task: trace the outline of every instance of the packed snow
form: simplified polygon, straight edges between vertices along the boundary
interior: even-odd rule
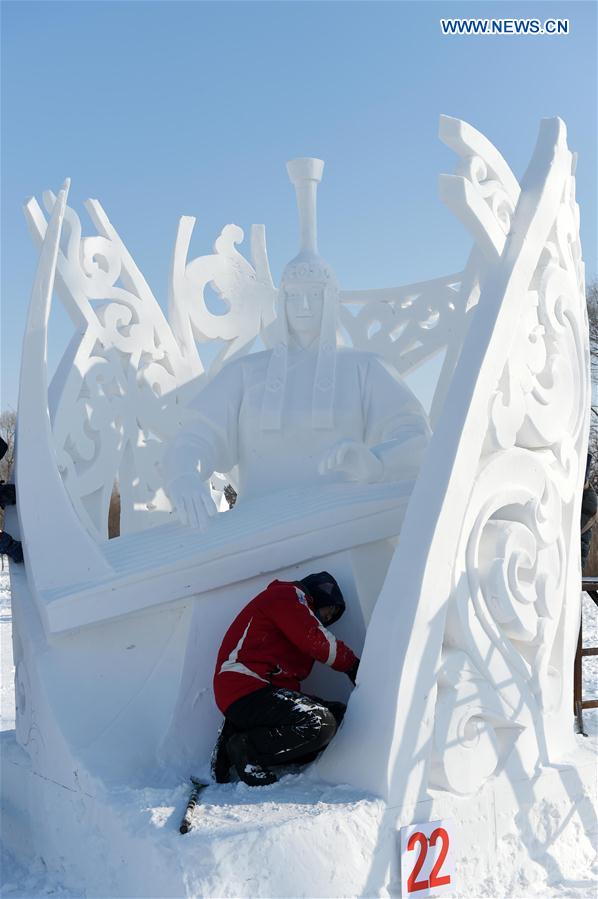
[[[189,784],[149,786],[141,790],[123,790],[118,802],[130,828],[148,827],[182,859],[205,855],[213,869],[213,890],[203,872],[195,892],[191,868],[188,895],[216,897],[217,884],[226,877],[230,895],[261,896],[263,884],[243,881],[242,871],[235,873],[235,861],[248,852],[260,851],[267,860],[269,848],[277,841],[288,839],[295,848],[278,879],[281,889],[292,889],[294,870],[309,865],[305,836],[315,825],[324,836],[323,852],[329,855],[347,882],[364,853],[371,853],[384,803],[362,798],[346,787],[330,787],[313,779],[309,771],[285,775],[278,783],[256,790],[239,783],[208,787],[202,792],[191,832],[182,838],[177,831],[189,792]],[[595,880],[591,865],[591,836],[582,832],[579,822],[558,845],[558,851],[542,851],[521,870],[509,870],[508,858],[497,859],[497,876],[484,885],[479,897],[517,897],[521,899],[536,897],[564,897],[583,899],[595,894]],[[2,846],[0,896],[22,899],[50,896],[60,899],[82,899],[86,894],[86,884],[74,891],[65,887],[56,877],[47,872],[41,859],[33,863],[20,861]],[[11,598],[8,571],[0,572],[0,646],[2,654],[1,730],[14,730],[15,722],[11,621]],[[598,608],[584,595],[584,644],[598,645]],[[598,656],[584,659],[584,698],[598,697]],[[577,737],[583,746],[598,749],[598,709],[583,713],[588,738]],[[550,836],[552,811],[548,802],[543,813],[546,834]],[[558,877],[562,870],[575,873],[574,877]],[[351,819],[359,825],[351,828],[342,823]]]

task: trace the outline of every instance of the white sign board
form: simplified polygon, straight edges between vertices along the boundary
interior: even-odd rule
[[[454,849],[455,829],[453,820],[439,820],[401,827],[400,832],[400,850],[402,898],[451,895],[455,888],[455,876]]]

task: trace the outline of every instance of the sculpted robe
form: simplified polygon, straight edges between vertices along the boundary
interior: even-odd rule
[[[178,436],[165,458],[166,482],[181,474],[195,470],[199,459],[202,478],[206,479],[215,471],[226,473],[237,467],[239,501],[294,486],[316,487],[320,484],[344,481],[346,477],[342,472],[318,473],[318,466],[332,448],[344,439],[365,443],[383,463],[382,481],[415,479],[430,435],[428,420],[422,406],[395,371],[376,355],[345,348],[337,348],[334,396],[334,425],[330,429],[312,426],[312,407],[318,351],[309,349],[289,352],[285,384],[278,385],[284,392],[280,429],[268,429],[262,427],[262,408],[269,364],[272,351],[250,354],[226,365],[189,404],[196,416],[192,426]]]

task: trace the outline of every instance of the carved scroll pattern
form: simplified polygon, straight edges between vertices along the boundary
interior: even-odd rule
[[[83,237],[79,218],[71,208],[66,211],[63,244],[58,263],[61,294],[78,330],[57,372],[51,390],[54,394],[53,432],[58,465],[72,501],[82,521],[96,538],[106,537],[110,497],[115,480],[119,481],[122,515],[121,528],[126,531],[141,526],[148,511],[159,510],[168,515],[169,505],[161,486],[158,468],[161,441],[177,429],[179,416],[171,396],[181,382],[189,375],[190,367],[182,357],[168,325],[149,288],[98,203],[89,200],[88,208],[101,234]],[[36,201],[31,201],[26,212],[39,237],[43,237],[46,222]],[[53,206],[54,196],[49,193],[44,198],[49,211]]]
[[[520,194],[519,184],[503,157],[484,135],[465,122],[446,116],[440,116],[440,139],[458,153],[460,159],[454,175],[442,175],[439,183],[441,197],[472,234],[488,261],[493,262],[502,252]]]
[[[214,373],[224,362],[250,351],[255,341],[274,319],[277,291],[272,281],[267,257],[264,226],[252,225],[251,234],[252,265],[239,253],[235,246],[244,240],[244,231],[233,223],[225,226],[214,245],[214,253],[187,261],[191,237],[195,222],[193,217],[183,217],[180,222],[174,252],[171,298],[171,318],[174,332],[182,347],[196,340],[199,344],[217,340],[224,345],[219,353],[210,363],[210,374]],[[211,311],[206,301],[205,291],[209,285],[225,307],[220,314]]]
[[[485,160],[480,155],[473,155],[465,158],[457,168],[455,172],[471,183],[480,196],[485,202],[503,233],[507,235],[510,230],[512,218],[517,200],[510,195],[498,178],[493,178]]]
[[[494,265],[502,252],[520,192],[519,184],[505,160],[485,136],[463,121],[441,116],[440,138],[455,150],[460,157],[455,175],[441,175],[440,196],[474,236],[475,246],[465,271],[439,279],[387,290],[341,292],[341,325],[353,346],[380,354],[403,374],[412,370],[440,351],[449,348],[447,361],[440,379],[448,383],[467,328],[467,313],[477,303],[488,262]],[[439,402],[443,395],[442,384],[439,384]]]
[[[432,784],[458,792],[472,792],[503,764],[523,727],[536,735],[539,761],[549,761],[550,717],[564,700],[570,684],[563,682],[564,659],[563,634],[568,577],[579,578],[579,514],[575,499],[585,460],[587,411],[589,407],[587,320],[573,176],[564,185],[563,199],[525,298],[507,362],[489,404],[489,431],[465,519],[454,574],[454,586],[447,623],[437,704]]]
[[[357,349],[378,353],[402,374],[409,372],[446,347],[454,338],[455,333],[463,336],[465,303],[461,290],[462,273],[390,290],[345,292],[341,294],[340,316],[341,338]]]
[[[209,373],[213,373],[225,359],[249,349],[263,326],[271,321],[275,293],[269,273],[263,230],[256,226],[251,239],[257,268],[253,268],[234,247],[244,238],[240,227],[227,225],[215,244],[214,254],[185,262],[194,220],[182,218],[175,248],[168,322],[138,268],[97,200],[87,202],[87,208],[100,234],[84,237],[78,215],[68,207],[65,217],[64,240],[58,263],[58,288],[77,331],[59,367],[52,386],[53,426],[57,463],[74,506],[87,529],[98,539],[107,538],[108,512],[113,485],[119,482],[122,533],[161,523],[172,509],[162,486],[161,462],[165,440],[171,439],[185,416],[177,399],[180,387],[205,373],[195,342],[223,340],[225,349],[210,360]],[[41,241],[46,230],[46,220],[35,199],[25,209],[36,240]],[[202,293],[208,283],[217,291],[227,308],[223,316],[209,312]],[[49,212],[56,198],[48,191],[43,198]]]

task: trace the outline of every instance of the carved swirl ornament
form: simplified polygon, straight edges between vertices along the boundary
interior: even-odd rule
[[[224,351],[211,363],[213,372],[234,341],[249,345],[259,334],[264,312],[264,286],[251,265],[234,249],[244,234],[237,226],[227,226],[217,240],[214,254],[194,260],[179,271],[175,267],[171,298],[171,326],[98,202],[88,201],[88,210],[102,234],[83,237],[78,216],[67,206],[58,269],[63,302],[77,325],[77,332],[59,367],[50,391],[57,462],[72,501],[83,524],[99,539],[107,537],[108,511],[113,485],[118,482],[121,501],[121,533],[161,523],[171,507],[162,487],[161,461],[165,444],[182,424],[184,413],[177,401],[177,390],[194,377],[203,377],[203,367],[194,342],[191,353],[183,353],[182,331],[191,325],[201,341],[220,339],[225,343]],[[208,282],[225,296],[229,311],[224,315],[212,315],[204,302],[203,291]],[[44,236],[46,223],[39,206],[32,200],[25,211],[39,241]],[[48,192],[44,198],[50,212],[56,197]],[[271,286],[268,299],[273,306]]]
[[[74,354],[73,365],[63,384],[53,423],[58,465],[80,515],[93,533],[106,534],[110,496],[116,479],[120,482],[123,506],[129,508],[139,505],[156,508],[166,505],[157,468],[160,442],[176,428],[173,405],[163,399],[177,389],[181,365],[180,353],[158,308],[151,309],[146,287],[135,271],[127,268],[119,243],[104,236],[82,237],[79,218],[68,208],[65,217],[66,245],[59,265],[66,287],[84,315],[86,328]],[[121,466],[131,462],[132,455],[137,475],[131,480],[121,476]]]
[[[352,303],[353,294],[347,293],[340,309],[341,340],[359,349],[377,353],[386,359],[401,373],[407,373],[444,348],[450,339],[451,330],[462,330],[461,321],[465,305],[461,290],[462,273],[431,281],[411,285],[391,291],[373,291],[368,294],[364,291],[362,300]]]
[[[500,180],[491,176],[487,164],[481,156],[473,155],[463,160],[456,171],[470,182],[487,204],[500,227],[506,236],[509,232],[515,207],[513,200]]]
[[[506,760],[524,726],[537,735],[539,759],[546,761],[544,725],[570,688],[563,680],[563,627],[568,574],[572,565],[577,573],[579,524],[575,496],[580,476],[580,459],[585,459],[586,417],[589,402],[588,383],[587,323],[573,176],[566,178],[562,201],[527,292],[522,298],[520,316],[499,382],[490,398],[488,433],[464,522],[454,571],[437,704],[432,784],[463,793],[473,791]]]

